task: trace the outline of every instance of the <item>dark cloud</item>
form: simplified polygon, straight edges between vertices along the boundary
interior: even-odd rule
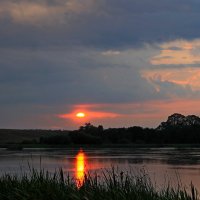
[[[73,51],[73,53],[68,50],[63,52],[57,51],[41,51],[37,52],[21,50],[23,52],[15,51],[6,51],[5,55],[9,55],[9,56],[1,59],[2,70],[0,76],[0,87],[1,95],[0,100],[1,104],[16,104],[20,103],[29,104],[55,104],[59,103],[63,105],[66,104],[77,103],[111,103],[137,101],[141,101],[149,99],[155,92],[153,87],[148,85],[145,79],[142,79],[138,71],[133,71],[132,66],[123,66],[117,61],[103,60],[104,56],[99,55],[103,61],[93,58],[92,55],[96,55],[98,53],[92,53],[86,49],[82,50]],[[82,51],[88,51],[88,53],[82,53]]]
[[[73,9],[65,8],[67,2],[50,0],[50,1],[20,1],[16,3],[25,2],[37,4],[43,7],[47,6],[47,13],[41,13],[41,19],[35,20],[29,16],[22,18],[22,16],[9,15],[9,10],[13,7],[6,4],[9,7],[7,12],[3,12],[0,22],[2,28],[0,32],[0,46],[27,46],[35,48],[39,47],[56,46],[75,46],[73,45],[82,46],[87,45],[87,46],[111,48],[120,48],[124,46],[141,45],[145,43],[151,43],[169,40],[179,38],[193,39],[199,37],[199,32],[200,2],[193,0],[189,1],[183,0],[170,1],[160,0],[150,0],[127,1],[115,0],[103,1],[100,3],[90,0],[94,3],[86,11],[81,9],[76,12],[76,6],[80,4],[80,1],[75,1]]]
[[[195,0],[136,0],[104,0],[100,1],[90,0],[67,0],[28,0],[12,1],[1,0],[0,5],[0,92],[0,125],[16,127],[24,121],[27,127],[43,126],[42,118],[46,120],[46,126],[50,123],[59,124],[56,114],[71,111],[73,104],[106,103],[111,104],[152,101],[170,98],[170,94],[181,97],[194,95],[190,88],[185,88],[170,82],[157,81],[152,84],[146,79],[141,76],[141,70],[150,69],[174,68],[174,65],[162,65],[152,66],[151,59],[163,50],[158,43],[180,38],[191,39],[198,38],[200,30],[199,22],[200,14],[200,2]],[[179,51],[178,47],[171,47],[167,50]],[[180,63],[176,68],[189,67]],[[158,93],[153,84],[159,85],[160,89]],[[197,49],[192,52],[198,55],[199,50]],[[54,116],[48,120],[48,115]],[[198,67],[196,63],[190,65]],[[33,124],[28,119],[34,120]]]

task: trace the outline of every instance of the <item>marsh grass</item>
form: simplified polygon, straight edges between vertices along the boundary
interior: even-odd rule
[[[21,177],[7,174],[1,177],[0,178],[0,200],[197,200],[198,196],[197,191],[191,183],[191,188],[189,192],[183,187],[179,187],[175,189],[169,186],[159,190],[154,186],[146,173],[142,173],[136,176],[130,173],[119,172],[114,169],[107,171],[102,170],[100,176],[96,173],[92,174],[86,174],[82,185],[78,185],[76,180],[68,175],[64,175],[62,168],[53,174],[49,173],[48,171],[31,169],[30,174],[23,174]]]

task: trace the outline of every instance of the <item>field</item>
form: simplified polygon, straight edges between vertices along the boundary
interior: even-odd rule
[[[30,143],[40,142],[39,141],[40,137],[45,136],[52,136],[60,133],[62,131],[57,130],[53,131],[54,130],[26,130],[8,129],[0,129],[0,144],[17,144],[25,142]],[[65,131],[65,133],[67,132],[69,131]]]

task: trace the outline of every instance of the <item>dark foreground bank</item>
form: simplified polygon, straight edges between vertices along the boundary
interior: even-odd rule
[[[186,191],[186,188],[178,187],[175,189],[168,186],[164,188],[159,188],[159,190],[152,184],[147,175],[143,173],[139,176],[129,175],[131,174],[125,174],[122,172],[116,173],[114,169],[109,172],[101,171],[101,181],[98,175],[85,175],[85,178],[81,182],[69,177],[70,176],[64,176],[63,171],[61,170],[53,175],[48,172],[43,171],[37,172],[36,170],[32,170],[30,174],[25,174],[20,177],[11,175],[5,175],[2,177],[0,177],[0,199],[3,200],[56,200],[116,200],[120,199],[121,200],[198,200],[198,195],[196,189],[191,185],[190,191]]]

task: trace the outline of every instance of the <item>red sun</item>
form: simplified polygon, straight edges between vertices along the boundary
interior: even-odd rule
[[[76,117],[80,118],[84,118],[85,117],[85,113],[81,112],[78,112],[76,115]]]

